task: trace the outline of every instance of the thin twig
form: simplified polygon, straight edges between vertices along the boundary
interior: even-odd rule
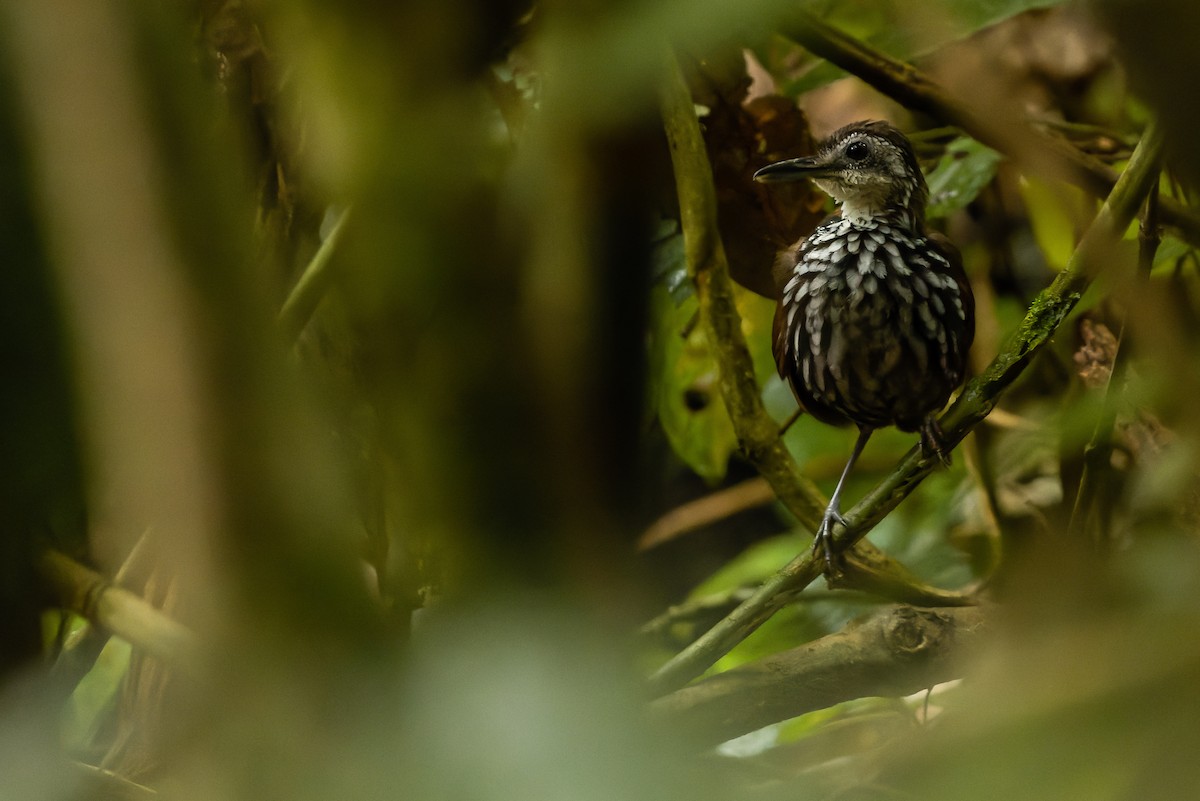
[[[68,686],[75,686],[94,665],[110,636],[111,632],[86,620],[66,638],[53,666],[53,672]],[[112,581],[115,586],[128,588],[131,575],[141,574],[152,555],[147,531],[142,533],[117,571]]]
[[[81,762],[71,763],[79,778],[86,797],[108,801],[136,801],[156,799],[160,796],[155,789],[131,781],[109,770]]]
[[[278,318],[279,324],[290,341],[298,337],[317,308],[327,289],[332,278],[330,266],[347,221],[351,214],[351,208],[343,210],[301,275],[282,307]]]
[[[749,598],[758,587],[752,584],[735,587],[728,590],[688,600],[669,607],[661,613],[641,626],[637,634],[642,637],[667,639],[672,629],[678,626],[698,626],[700,621],[712,621],[718,619]]]
[[[970,382],[948,412],[939,420],[948,448],[956,445],[968,431],[986,417],[1001,396],[1066,318],[1092,280],[1099,257],[1124,232],[1154,180],[1161,146],[1160,130],[1153,122],[1147,129],[1112,192],[1070,259],[1067,268],[1035,299],[1020,327],[985,372]],[[740,642],[820,574],[820,562],[805,552],[765,581],[756,594],[658,670],[650,679],[651,690],[661,693],[675,689],[701,673]],[[845,515],[848,525],[835,527],[834,544],[843,551],[853,545],[897,505],[934,469],[935,463],[913,447],[894,470]],[[677,65],[672,64],[671,82],[664,96],[664,111],[674,155],[684,120],[697,127]],[[676,168],[682,207],[684,190],[694,193],[700,191],[682,179],[678,162]],[[706,244],[710,251],[688,251],[688,260],[711,253],[713,233]],[[709,285],[719,284],[706,269],[696,277],[706,276]],[[678,112],[680,102],[688,102],[687,115]],[[730,404],[730,413],[741,413]],[[690,227],[685,224],[685,241]]]

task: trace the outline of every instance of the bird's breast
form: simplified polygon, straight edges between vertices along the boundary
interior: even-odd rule
[[[803,403],[820,417],[844,417],[861,424],[915,426],[932,410],[941,407],[961,380],[965,366],[968,314],[946,257],[931,240],[885,222],[865,226],[840,217],[821,226],[797,251],[796,262],[781,301],[782,328],[776,336],[777,362]]]

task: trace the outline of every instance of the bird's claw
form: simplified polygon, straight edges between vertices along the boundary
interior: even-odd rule
[[[945,444],[945,434],[936,418],[930,417],[924,421],[920,428],[920,447],[924,458],[936,458],[945,467],[949,467],[951,463],[951,455]]]
[[[827,576],[836,577],[842,575],[842,555],[833,542],[833,527],[835,523],[848,527],[847,519],[837,510],[828,508],[815,534],[813,542],[813,553],[822,552],[825,564],[825,571]]]

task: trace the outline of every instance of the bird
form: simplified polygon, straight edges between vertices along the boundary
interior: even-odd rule
[[[780,253],[785,284],[774,316],[772,348],[778,372],[805,411],[826,424],[858,426],[858,437],[815,534],[813,548],[823,550],[827,573],[838,573],[832,534],[835,523],[847,525],[840,506],[845,483],[874,430],[891,425],[907,432],[919,432],[922,454],[949,464],[949,455],[936,417],[965,377],[974,330],[974,298],[957,249],[947,238],[926,228],[927,185],[910,140],[888,122],[867,120],[843,126],[818,146],[816,155],[771,163],[754,173],[754,180],[766,183],[811,180],[841,207],[806,238]]]

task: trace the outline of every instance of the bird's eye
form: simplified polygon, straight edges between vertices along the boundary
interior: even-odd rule
[[[870,148],[866,142],[860,140],[851,143],[845,150],[845,155],[855,162],[860,162],[867,158],[870,153]]]

